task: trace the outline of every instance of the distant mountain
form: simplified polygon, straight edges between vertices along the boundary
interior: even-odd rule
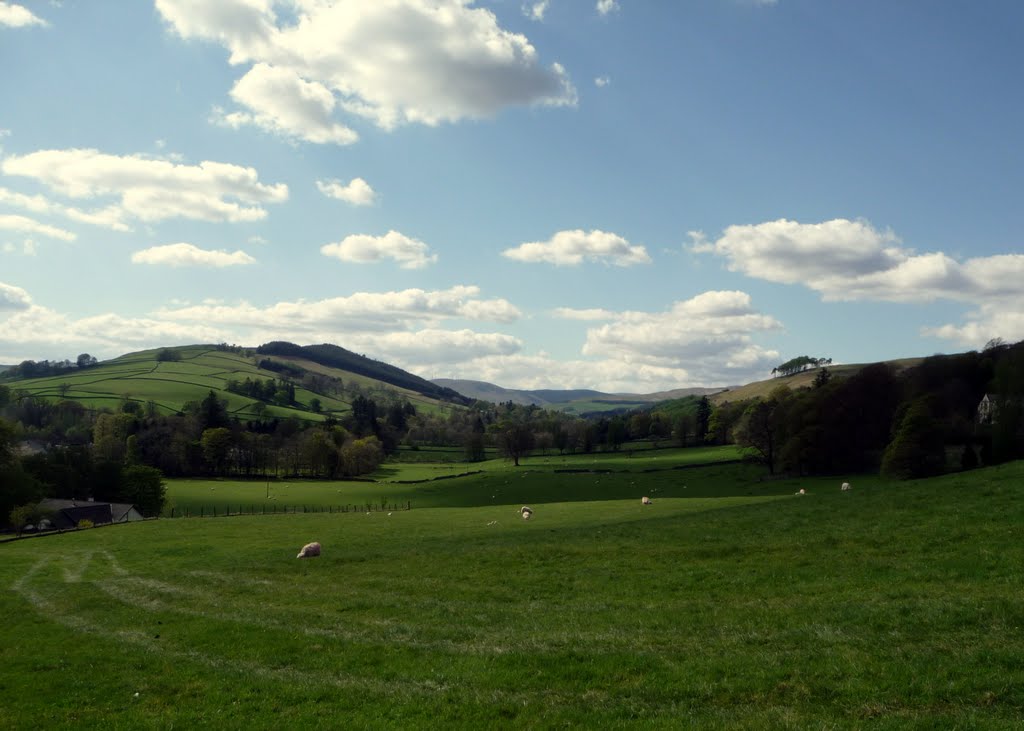
[[[620,393],[608,393],[587,389],[570,389],[564,390],[548,389],[526,390],[505,388],[488,382],[458,379],[434,379],[433,384],[456,391],[469,398],[496,403],[510,402],[522,405],[534,404],[542,407],[579,413],[627,409],[671,399],[693,395],[702,396],[721,392],[723,388],[689,388],[646,394]]]

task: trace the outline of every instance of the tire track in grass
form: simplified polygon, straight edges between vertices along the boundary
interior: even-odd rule
[[[221,672],[248,674],[265,680],[286,682],[303,685],[325,685],[348,690],[361,690],[387,696],[404,695],[409,697],[449,692],[449,685],[430,681],[406,681],[402,683],[383,682],[376,679],[339,674],[328,677],[321,673],[314,674],[292,669],[272,668],[256,662],[217,657],[194,650],[184,650],[168,647],[165,642],[157,642],[147,632],[133,629],[115,629],[98,624],[82,617],[63,610],[52,601],[31,587],[30,582],[53,562],[51,558],[45,557],[39,560],[19,579],[11,587],[12,591],[26,601],[43,617],[80,633],[112,638],[145,651],[152,655],[188,661]],[[110,587],[102,582],[96,585],[102,590]]]

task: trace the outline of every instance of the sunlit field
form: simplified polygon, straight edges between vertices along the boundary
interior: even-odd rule
[[[855,489],[841,493],[838,479],[766,482],[747,464],[722,464],[645,472],[565,473],[497,464],[477,475],[425,483],[270,483],[272,494],[354,503],[381,499],[412,501],[412,510],[162,519],[0,544],[3,623],[0,627],[0,704],[5,727],[192,728],[574,727],[735,728],[1017,728],[1024,709],[1024,540],[1024,462],[910,484],[849,477]],[[228,491],[266,492],[266,484],[172,482],[171,499],[211,507]],[[323,543],[323,557],[297,561],[298,548],[313,539]],[[531,521],[518,517],[524,502],[535,509]]]

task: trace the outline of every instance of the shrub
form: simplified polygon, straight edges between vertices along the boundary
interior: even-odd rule
[[[81,529],[92,528],[94,527],[94,523],[89,519],[85,518],[78,521],[77,527]]]

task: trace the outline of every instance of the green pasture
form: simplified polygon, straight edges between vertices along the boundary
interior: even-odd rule
[[[803,481],[807,495],[793,495],[794,482],[758,482],[745,465],[719,464],[689,470],[568,476],[592,483],[543,484],[547,499],[540,503],[537,485],[557,474],[506,470],[468,478],[386,488],[416,490],[439,506],[392,512],[259,516],[149,521],[0,544],[0,715],[6,728],[424,728],[1017,729],[1024,714],[1024,462],[924,481],[897,484],[855,476],[851,492],[840,492],[838,480]],[[297,549],[312,539],[323,543],[323,557],[297,561]],[[655,493],[654,504],[644,507],[626,488]],[[528,501],[537,511],[529,522],[519,518],[515,506]],[[503,501],[489,505],[485,488],[504,488]],[[669,496],[667,477],[689,480]],[[370,483],[349,483],[351,490],[380,488]]]
[[[530,457],[517,468],[505,458],[473,463],[410,463],[388,462],[368,479],[329,481],[286,479],[231,480],[169,479],[166,515],[204,511],[259,512],[335,509],[351,505],[412,503],[413,507],[466,507],[530,502],[595,501],[650,497],[701,497],[785,495],[820,484],[824,490],[839,484],[835,479],[759,482],[761,467],[726,463],[739,455],[733,447],[713,447],[698,449],[670,449],[634,457],[613,454]]]

